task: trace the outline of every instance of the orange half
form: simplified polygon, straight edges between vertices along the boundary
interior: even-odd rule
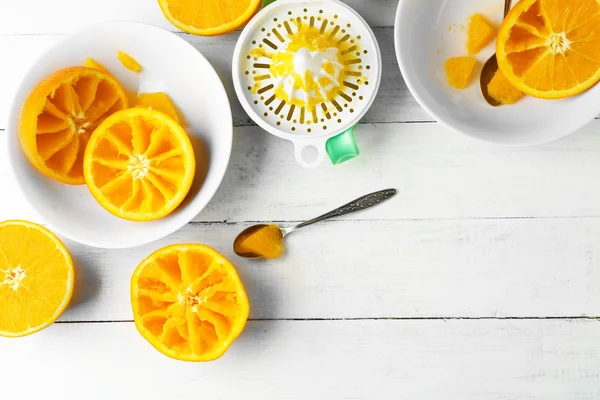
[[[24,153],[37,170],[51,178],[64,183],[76,185],[85,183],[83,173],[83,157],[87,143],[93,131],[107,116],[128,106],[127,96],[119,83],[106,72],[95,68],[79,67],[70,67],[53,73],[37,85],[26,100],[22,108],[20,118],[19,136]]]
[[[600,80],[600,2],[596,0],[520,0],[510,12],[500,28],[497,43],[497,56],[499,67],[512,85],[522,92],[535,97],[553,99],[563,98],[576,95],[590,88]]]
[[[212,248],[198,244],[180,244],[166,247],[157,251],[144,260],[134,271],[131,282],[131,299],[135,324],[142,336],[163,354],[179,360],[192,361],[210,361],[221,357],[243,330],[249,315],[249,302],[243,285],[235,269],[229,261]]]
[[[26,336],[47,327],[59,318],[68,305],[73,293],[74,277],[74,268],[72,259],[65,245],[51,232],[42,226],[26,221],[6,221],[0,223],[0,336],[15,337]]]
[[[158,0],[161,9],[166,18],[174,25],[180,29],[186,32],[198,35],[209,36],[219,35],[233,31],[247,23],[260,7],[261,0]]]
[[[83,165],[85,180],[93,196],[108,212],[125,219],[139,221],[155,220],[166,216],[176,209],[184,199],[191,187],[195,173],[195,156],[189,137],[178,122],[161,112],[145,108],[136,107],[118,112],[106,119],[94,132],[90,139],[85,155]]]

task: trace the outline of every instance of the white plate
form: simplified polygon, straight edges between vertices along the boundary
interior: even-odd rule
[[[68,37],[39,59],[25,77],[16,94],[9,117],[8,136],[9,163],[24,197],[30,202],[52,229],[70,239],[90,246],[108,248],[124,248],[145,244],[171,234],[192,220],[209,202],[219,186],[226,171],[232,147],[232,117],[228,98],[219,77],[206,59],[192,46],[174,34],[152,26],[136,23],[115,22],[102,24]],[[56,70],[73,65],[82,65],[87,57],[91,57],[106,66],[130,94],[130,99],[134,98],[140,88],[144,91],[163,91],[169,95],[184,116],[186,123],[185,128],[194,146],[197,160],[196,178],[190,192],[182,205],[168,217],[152,222],[130,222],[111,215],[96,202],[85,186],[69,186],[51,180],[35,170],[23,154],[18,137],[18,124],[21,107],[28,94],[39,81]],[[126,70],[117,59],[117,50],[122,50],[134,57],[144,67],[140,75]]]
[[[465,55],[466,29],[469,17],[476,12],[483,14],[499,26],[500,25],[504,0],[400,0],[395,21],[395,37],[396,51],[401,71],[409,89],[422,107],[441,123],[452,129],[485,141],[508,145],[534,145],[558,139],[575,131],[596,117],[600,111],[600,84],[578,96],[559,100],[545,100],[526,97],[514,105],[495,108],[488,105],[481,96],[478,76],[466,90],[459,91],[450,87],[447,83],[443,65],[448,57]],[[490,45],[478,54],[479,72],[483,63],[494,53],[494,44]]]

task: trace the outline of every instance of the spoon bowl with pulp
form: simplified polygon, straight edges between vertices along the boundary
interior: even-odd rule
[[[363,196],[351,202],[332,211],[310,220],[288,228],[282,228],[275,224],[261,224],[250,226],[240,233],[235,240],[233,246],[234,252],[241,257],[250,259],[271,258],[276,258],[280,257],[284,250],[283,242],[285,237],[296,230],[309,225],[328,219],[367,209],[375,206],[389,199],[397,194],[397,189],[387,189]]]

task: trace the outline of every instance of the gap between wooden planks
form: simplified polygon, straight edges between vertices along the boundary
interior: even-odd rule
[[[67,241],[77,266],[77,285],[72,305],[60,321],[127,321],[132,319],[129,296],[129,282],[134,268],[155,249],[174,243],[201,242],[216,248],[234,263],[245,285],[251,304],[251,318],[257,320],[340,320],[389,318],[398,319],[433,319],[571,318],[592,319],[600,314],[600,219],[529,219],[523,220],[340,221],[328,223],[296,233],[288,239],[288,254],[280,260],[258,262],[237,258],[231,248],[232,239],[248,224],[191,224],[163,240],[141,247],[125,250],[93,249]]]

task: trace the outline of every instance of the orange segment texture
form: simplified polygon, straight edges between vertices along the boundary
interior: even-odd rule
[[[153,93],[143,93],[139,94],[136,100],[136,106],[141,107],[145,107],[156,110],[162,112],[166,114],[170,117],[179,122],[180,121],[177,110],[169,96],[162,92],[157,92]]]
[[[466,88],[470,82],[475,67],[477,63],[476,59],[472,57],[454,57],[448,59],[444,65],[449,85],[457,89],[461,90]]]
[[[84,64],[85,67],[92,68],[108,73],[108,71],[106,67],[92,58],[87,58]]]
[[[115,215],[125,219],[137,221],[147,221],[154,220],[167,216],[182,202],[190,189],[195,173],[195,157],[191,143],[185,131],[176,121],[161,112],[144,108],[131,108],[114,114],[103,122],[95,131],[90,140],[84,159],[84,173],[86,182],[92,194],[105,209]]]
[[[38,170],[57,181],[73,185],[85,183],[83,175],[83,157],[87,143],[93,131],[107,116],[128,106],[128,101],[124,90],[116,80],[105,72],[94,68],[80,67],[70,67],[54,73],[37,85],[26,100],[21,110],[19,134],[22,147],[27,157]]]
[[[242,240],[239,246],[239,250],[243,253],[247,253],[259,255],[265,258],[272,259],[280,257],[284,249],[282,244],[283,238],[280,228],[276,225],[267,225]]]
[[[133,57],[126,53],[120,50],[119,50],[117,54],[117,56],[123,66],[129,70],[138,73],[142,71],[142,67]]]
[[[590,88],[600,80],[600,3],[596,0],[521,0],[511,11],[503,23],[498,34],[497,49],[498,64],[507,79],[520,91],[535,97],[555,99],[576,95]]]
[[[17,337],[32,334],[52,324],[65,310],[72,296],[74,279],[74,271],[72,259],[64,244],[53,234],[44,227],[25,221],[5,221],[0,224],[0,336]]]
[[[198,35],[210,36],[223,34],[229,32],[241,27],[254,15],[260,6],[262,0],[158,0],[161,9],[166,18],[174,25],[180,29],[186,32]]]
[[[506,105],[515,103],[523,97],[523,93],[518,90],[508,81],[500,69],[496,73],[488,85],[488,94],[494,99],[501,104],[505,104]]]
[[[144,260],[136,269],[131,280],[131,298],[135,324],[141,335],[163,354],[179,360],[192,361],[209,361],[221,357],[242,331],[249,315],[250,307],[244,287],[231,263],[212,248],[198,244],[182,244],[167,247],[157,251]]]
[[[492,41],[496,35],[496,29],[485,17],[480,14],[474,14],[470,19],[468,29],[467,43],[466,47],[468,52],[473,55],[478,53],[480,51]]]

